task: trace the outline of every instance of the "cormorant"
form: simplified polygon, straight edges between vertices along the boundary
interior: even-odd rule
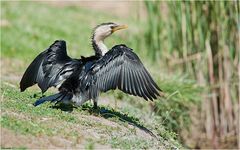
[[[95,56],[85,57],[81,57],[81,59],[75,59],[68,57],[66,49],[66,42],[63,40],[57,40],[47,49],[38,55],[28,67],[21,80],[20,85],[21,92],[27,88],[37,83],[43,93],[48,90],[48,88],[53,86],[58,88],[59,93],[38,99],[34,104],[36,106],[44,102],[49,101],[59,103],[57,102],[70,103],[79,106],[88,100],[92,99],[94,103],[94,108],[97,108],[97,103],[100,92],[105,92],[109,90],[119,89],[125,93],[137,96],[142,97],[146,100],[150,99],[151,100],[156,99],[160,94],[160,89],[154,81],[138,57],[133,51],[132,49],[123,44],[117,45],[113,47],[109,50],[104,43],[104,39],[111,35],[113,33],[118,30],[127,28],[127,25],[119,25],[111,22],[109,23],[103,23],[94,28],[92,39],[92,45],[95,52]]]

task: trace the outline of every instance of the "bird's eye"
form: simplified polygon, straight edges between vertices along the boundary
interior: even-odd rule
[[[112,29],[116,26],[110,26],[111,30]]]

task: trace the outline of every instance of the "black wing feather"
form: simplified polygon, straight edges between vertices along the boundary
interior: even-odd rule
[[[93,65],[91,74],[95,77],[96,80],[90,88],[96,87],[100,92],[104,92],[109,90],[118,88],[119,89],[126,93],[137,96],[142,97],[147,100],[149,99],[151,100],[156,99],[159,95],[160,89],[149,74],[145,68],[136,54],[129,48],[124,45],[115,46]],[[91,93],[92,97],[93,98],[98,94]],[[89,90],[92,91],[94,90]]]
[[[62,82],[64,80],[71,75],[71,74],[77,67],[77,66],[80,62],[80,61],[73,59],[72,59],[67,55],[66,48],[66,42],[62,40],[57,40],[47,49],[38,55],[29,66],[25,72],[20,82],[20,87],[21,91],[23,91],[27,88],[37,83],[38,85],[41,89],[43,93],[50,87],[52,86],[56,86]]]

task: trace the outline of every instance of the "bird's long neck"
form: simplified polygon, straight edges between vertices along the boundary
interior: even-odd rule
[[[104,43],[104,42],[101,38],[97,37],[94,35],[93,34],[92,40],[92,44],[93,48],[95,51],[95,55],[98,56],[103,56],[107,53],[108,49]]]

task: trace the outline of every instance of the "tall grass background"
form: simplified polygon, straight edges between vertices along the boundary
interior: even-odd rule
[[[151,49],[148,54],[152,58],[153,62],[159,62],[159,60],[167,66],[169,72],[180,72],[188,75],[193,79],[197,81],[198,85],[204,89],[201,95],[201,105],[198,111],[199,122],[201,127],[200,131],[213,148],[221,147],[221,144],[229,140],[240,148],[239,135],[239,126],[240,100],[239,96],[240,92],[239,84],[240,68],[239,64],[240,48],[240,14],[240,6],[239,1],[222,1],[182,2],[178,1],[172,2],[146,1],[145,5],[147,12],[147,28],[144,34],[144,38],[146,49]],[[176,121],[180,117],[176,115]],[[166,111],[161,109],[159,111]]]

